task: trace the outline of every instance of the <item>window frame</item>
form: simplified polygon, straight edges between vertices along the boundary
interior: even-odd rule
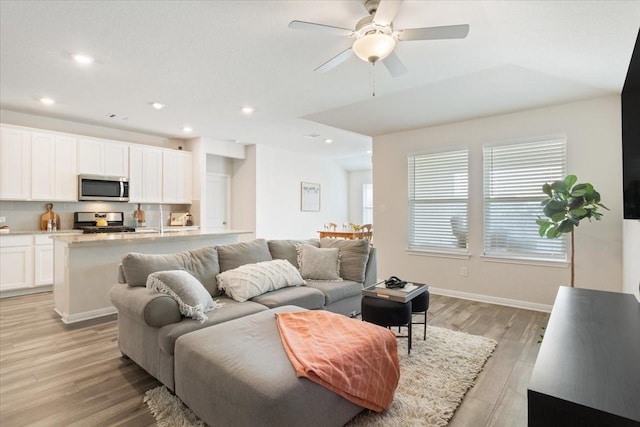
[[[408,192],[407,196],[408,208],[407,251],[414,254],[431,254],[437,256],[469,258],[469,234],[468,230],[469,218],[469,184],[470,162],[470,148],[466,147],[452,147],[446,150],[412,153],[407,156],[407,166]],[[453,184],[449,196],[428,198],[420,197],[417,193],[424,191],[424,187],[416,186],[416,161],[425,162],[434,161],[441,164],[446,157],[454,157],[462,153],[464,158],[453,161],[465,166],[455,172],[463,174],[463,182],[459,184]],[[464,218],[465,239],[463,248],[457,240],[451,222],[452,217],[461,213]],[[425,217],[427,222],[433,222],[435,224],[421,227],[421,233],[416,230],[417,206],[428,207],[433,207],[437,210],[435,215],[421,216],[423,224]],[[451,173],[451,167],[456,165],[450,164],[448,169],[440,174],[434,173],[431,182],[423,186],[436,186],[436,181],[449,178],[446,173]],[[424,237],[417,236],[433,230],[435,234]],[[444,186],[440,185],[439,190],[443,192]],[[431,239],[431,243],[426,243],[427,239]],[[447,206],[448,202],[454,206]]]
[[[567,171],[567,136],[554,136],[515,142],[488,144],[482,146],[483,214],[483,257],[497,260],[551,264],[562,264],[567,263],[568,251],[566,235],[555,239],[542,238],[537,234],[538,227],[534,220],[543,213],[541,202],[547,198],[541,190],[543,183],[565,178]],[[549,163],[544,166],[548,171],[545,177],[540,176],[540,182],[527,184],[529,194],[523,195],[508,194],[516,184],[501,186],[496,183],[498,174],[509,176],[515,180],[525,181],[544,162]],[[497,156],[499,161],[505,162],[504,158],[500,158],[500,152],[511,159],[511,171],[504,170],[496,171],[493,167]],[[526,159],[533,159],[534,152],[555,145],[559,151],[549,152],[549,158],[537,157],[527,164]],[[529,211],[538,210],[530,216],[530,220],[522,221],[513,212],[518,210]],[[496,243],[502,230],[505,249],[497,250],[500,245]],[[506,217],[502,223],[493,219],[497,217],[500,212]],[[516,205],[515,209],[506,208],[510,204]],[[527,173],[522,171],[524,161]],[[550,250],[550,254],[545,254],[544,250]],[[512,243],[516,249],[509,249]],[[514,155],[515,150],[519,153]],[[491,215],[492,210],[496,213]],[[490,160],[488,155],[490,150]]]

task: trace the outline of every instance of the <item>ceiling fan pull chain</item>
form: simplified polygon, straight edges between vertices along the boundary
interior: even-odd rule
[[[375,69],[374,70],[375,64],[375,62],[372,62],[372,65],[370,71],[370,82],[372,90],[372,96],[374,97],[376,96],[375,91],[375,73],[374,75]]]

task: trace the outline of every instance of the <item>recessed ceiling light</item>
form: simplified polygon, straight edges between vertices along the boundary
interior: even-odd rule
[[[187,126],[183,127],[183,131],[187,133],[189,133],[193,131],[194,130],[190,127]]]
[[[372,150],[367,150],[366,153],[368,154],[372,154]]]
[[[79,53],[72,55],[73,59],[79,64],[85,65],[89,65],[93,63],[94,62],[94,58],[85,54]]]
[[[334,141],[331,139],[325,139],[325,143],[330,144]]]
[[[154,109],[159,110],[163,109],[165,106],[166,105],[158,102],[156,102],[151,103],[151,104]]]
[[[40,102],[41,102],[46,105],[51,105],[55,103],[55,101],[51,98],[46,97],[42,97],[41,99],[40,97]]]
[[[254,108],[249,106],[244,106],[246,107],[242,107],[242,113],[247,114],[252,114],[254,112]]]

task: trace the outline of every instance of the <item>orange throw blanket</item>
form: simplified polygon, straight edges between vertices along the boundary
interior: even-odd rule
[[[391,331],[379,326],[330,312],[313,310],[309,311],[286,313],[277,313],[277,323],[284,347],[298,377],[305,377],[340,395],[351,402],[380,413],[391,405],[400,376],[396,337]]]

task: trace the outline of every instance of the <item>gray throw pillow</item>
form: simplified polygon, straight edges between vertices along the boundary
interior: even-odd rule
[[[218,255],[216,250],[213,246],[209,246],[189,251],[170,254],[153,254],[131,253],[125,256],[122,261],[122,269],[127,283],[131,286],[145,286],[149,274],[160,271],[177,270],[184,270],[192,274],[197,280],[201,282],[210,294],[215,297],[224,293],[217,288],[217,282],[216,277],[220,270],[218,262]]]
[[[368,261],[370,249],[370,244],[368,240],[364,239],[359,239],[349,240],[325,238],[320,241],[320,248],[338,248],[340,252],[340,263],[341,261],[340,271],[341,277],[347,280],[364,283],[365,278],[366,266]]]
[[[146,287],[151,290],[164,293],[175,299],[178,303],[181,314],[199,321],[202,323],[208,319],[206,313],[222,306],[216,301],[214,302],[210,294],[196,278],[184,270],[172,270],[152,273],[148,276],[146,283]]]
[[[317,248],[313,246],[304,244],[300,244],[296,246],[298,253],[298,261],[300,272],[304,280],[317,280],[342,281],[340,274],[340,251],[336,248],[329,248],[325,249]]]
[[[251,241],[222,245],[216,247],[218,253],[218,257],[220,268],[220,272],[222,272],[236,268],[246,264],[268,261],[273,259],[269,251],[266,239],[256,239]]]
[[[306,240],[269,240],[268,243],[269,250],[273,259],[286,259],[297,268],[299,268],[298,259],[298,253],[295,245],[306,244],[317,247],[321,246],[318,237]]]

